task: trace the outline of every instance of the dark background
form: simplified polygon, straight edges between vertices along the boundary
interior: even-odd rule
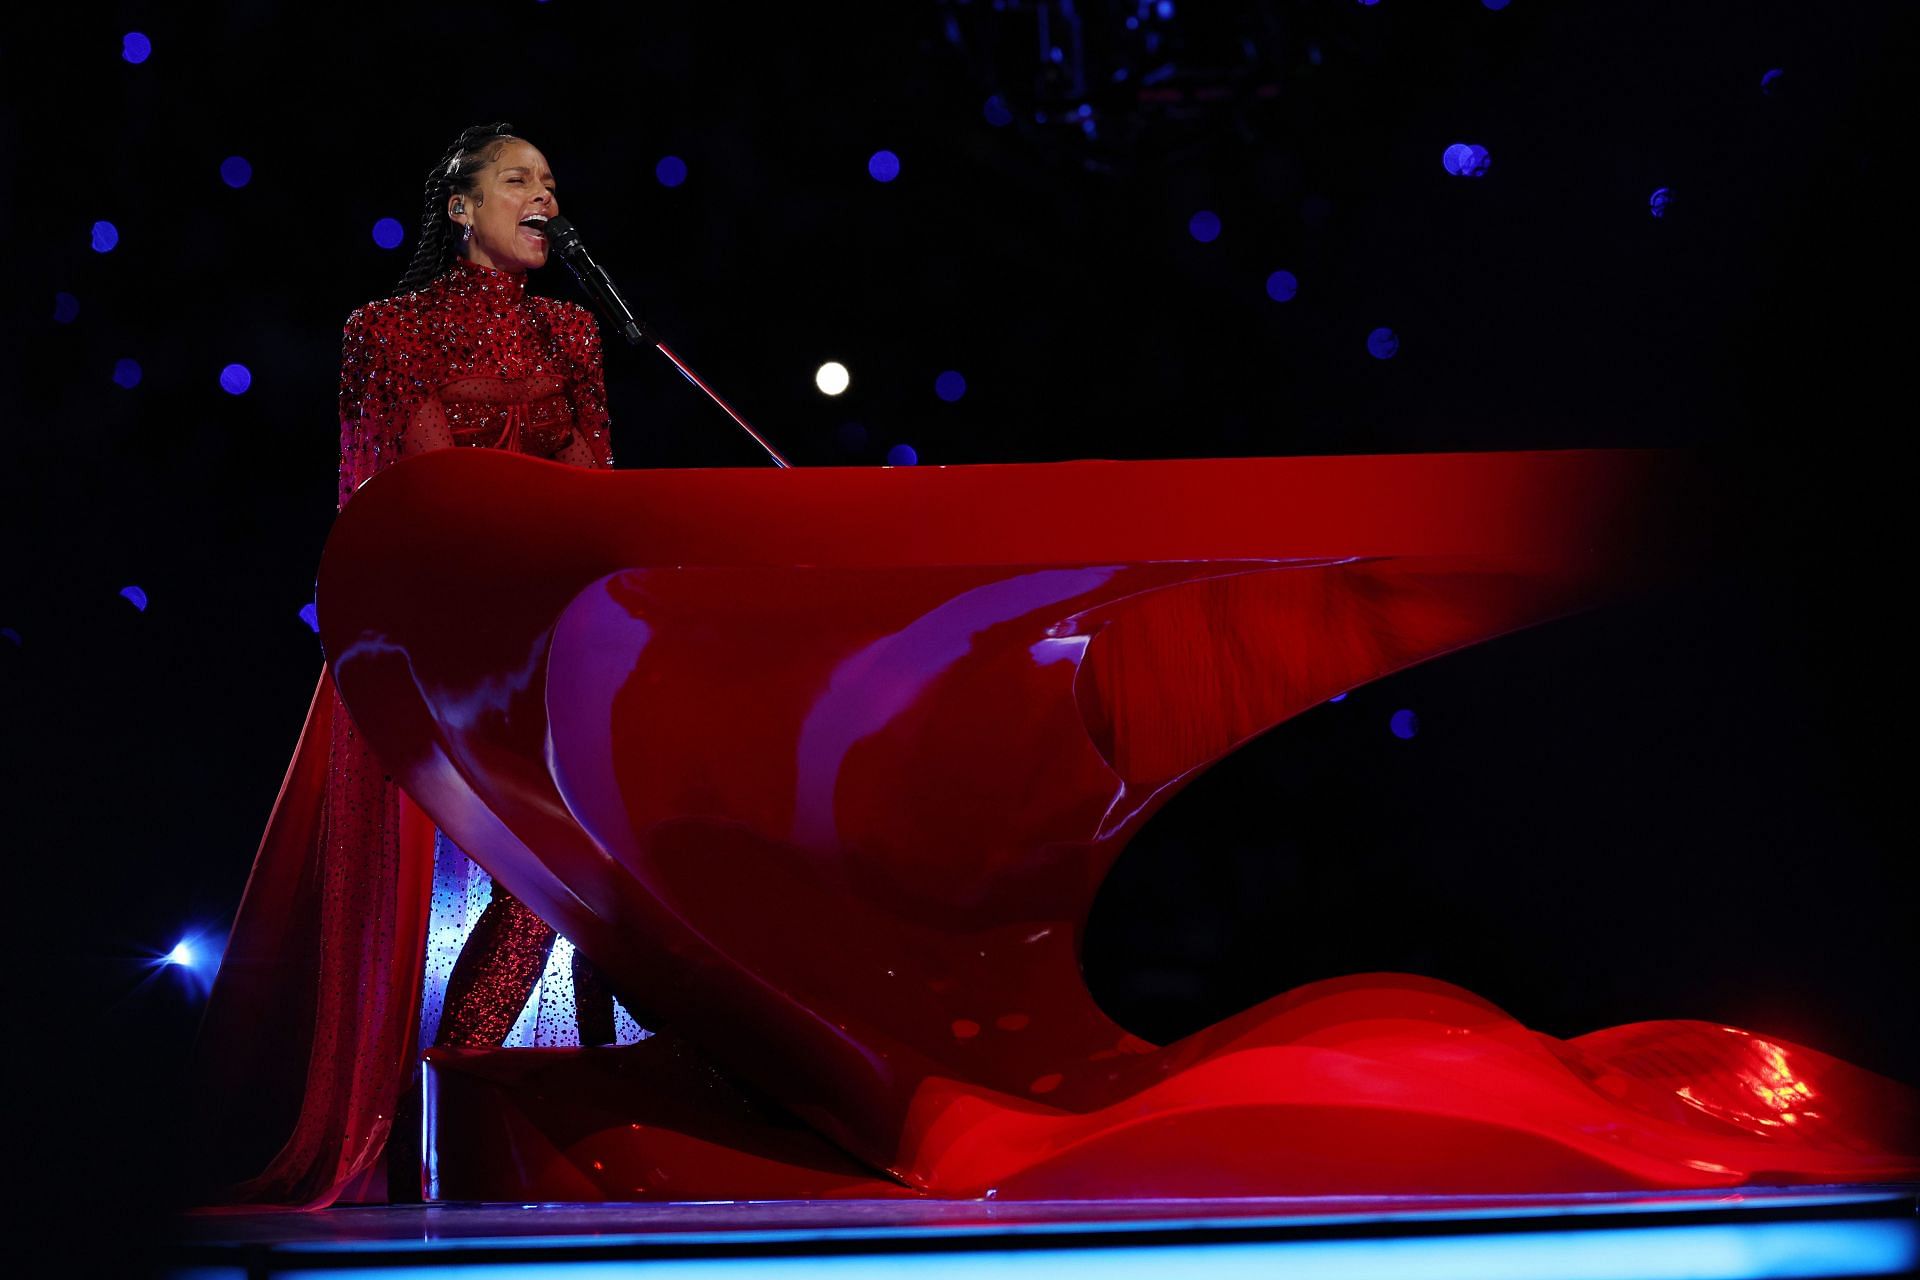
[[[38,1062],[20,1098],[29,1185],[166,1204],[179,1143],[169,1108],[199,1003],[191,981],[152,962],[182,936],[228,922],[321,663],[301,608],[335,507],[337,336],[347,311],[394,288],[417,233],[423,172],[463,125],[505,118],[547,152],[567,211],[641,312],[800,465],[876,464],[907,442],[923,463],[1661,445],[1704,449],[1739,510],[1718,568],[1680,590],[1477,647],[1322,706],[1219,765],[1144,830],[1103,891],[1088,932],[1088,981],[1115,1016],[1149,1038],[1174,1036],[1302,981],[1365,969],[1415,970],[1464,984],[1556,1035],[1645,1018],[1705,1017],[1801,1040],[1911,1082],[1919,1080],[1907,771],[1905,456],[1911,220],[1893,194],[1908,176],[1913,8],[1889,4],[1470,1],[1187,3],[1129,33],[1130,4],[1080,3],[1087,89],[1042,72],[1036,5],[915,1],[857,7],[554,3],[325,5],[70,5],[0,37],[8,258],[0,616],[7,852],[16,877],[15,1052]],[[765,466],[734,428],[655,355],[608,350],[616,457],[623,467]],[[1449,177],[1441,152],[1460,140],[1491,150],[1484,179]],[[846,362],[853,389],[835,401],[811,386],[822,360]],[[867,177],[867,156],[888,147],[903,161],[890,185]],[[223,394],[218,371],[238,360],[254,374],[245,396]],[[398,252],[370,239],[379,216],[408,225]],[[1400,333],[1396,359],[1367,354],[1376,325]],[[120,59],[126,30],[152,38],[145,64]],[[1187,234],[1196,209],[1223,221],[1213,244]],[[691,171],[677,190],[653,178],[669,153]],[[96,219],[120,228],[113,253],[88,249]],[[970,384],[952,405],[932,389],[947,368]],[[217,172],[236,153],[254,170],[236,191]],[[1301,281],[1290,303],[1265,294],[1277,269]],[[1387,731],[1399,708],[1420,716],[1412,741]],[[123,356],[144,367],[133,390],[110,379]],[[995,128],[982,106],[998,92],[1016,123]],[[80,300],[73,323],[54,322],[58,291]],[[1059,116],[1086,101],[1095,134]],[[1151,102],[1132,86],[1169,64]],[[534,289],[569,295],[557,266]]]

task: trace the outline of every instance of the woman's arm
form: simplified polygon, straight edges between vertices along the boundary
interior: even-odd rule
[[[359,486],[401,455],[401,434],[422,398],[418,391],[407,391],[418,384],[404,330],[406,319],[388,304],[374,303],[351,314],[343,330],[338,407],[340,442],[338,505],[342,510]]]
[[[556,322],[556,335],[565,350],[576,353],[569,391],[575,410],[575,431],[567,445],[552,455],[556,461],[591,469],[612,469],[613,463],[599,328],[591,314],[577,305],[567,307]]]

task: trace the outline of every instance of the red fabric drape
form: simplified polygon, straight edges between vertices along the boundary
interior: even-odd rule
[[[344,1187],[371,1171],[385,1147],[396,1100],[410,1068],[432,874],[434,831],[431,821],[389,781],[355,730],[323,668],[297,747],[261,843],[202,1030],[198,1080],[207,1114],[200,1132],[222,1135],[211,1168],[220,1201],[317,1207],[332,1202]],[[276,1150],[262,1146],[275,1134],[287,1135]]]
[[[434,824],[391,782],[358,733],[323,668],[296,749],[262,838],[196,1046],[193,1083],[202,1197],[210,1203],[321,1207],[375,1178],[401,1088],[413,1067],[434,847]],[[591,315],[578,305],[527,295],[524,276],[459,263],[420,291],[370,304],[349,316],[343,336],[339,399],[339,508],[369,479],[403,454],[459,444],[503,443],[591,470],[612,467],[599,332]],[[524,433],[455,439],[441,400],[451,386],[464,420],[520,422],[536,403],[549,430],[539,441]]]

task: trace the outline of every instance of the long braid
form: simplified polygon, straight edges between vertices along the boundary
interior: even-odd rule
[[[505,122],[466,128],[427,173],[420,230],[409,266],[396,291],[404,293],[419,289],[451,268],[458,251],[447,209],[448,196],[457,193],[471,197],[477,192],[476,174],[492,161],[500,146],[514,137],[511,125]]]

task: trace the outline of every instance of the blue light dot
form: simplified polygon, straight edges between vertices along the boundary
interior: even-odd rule
[[[1395,358],[1400,348],[1400,338],[1393,329],[1385,327],[1379,327],[1370,332],[1367,339],[1367,349],[1376,359],[1385,360]]]
[[[377,246],[384,250],[396,249],[403,241],[405,234],[404,226],[396,219],[389,217],[383,217],[374,224],[372,231],[372,237]]]
[[[100,253],[110,252],[117,246],[120,237],[117,228],[112,222],[102,220],[92,224],[91,233],[91,246],[94,251]]]
[[[1417,734],[1419,727],[1418,717],[1413,711],[1406,709],[1395,711],[1390,719],[1389,726],[1393,735],[1403,740],[1410,740]]]
[[[177,944],[164,958],[164,963],[188,967],[192,967],[195,961],[195,953],[189,943],[183,940]]]
[[[1221,234],[1221,221],[1217,215],[1207,210],[1201,210],[1192,215],[1189,221],[1188,228],[1190,235],[1197,241],[1204,243],[1212,243]]]
[[[123,35],[121,58],[131,64],[142,64],[149,58],[152,48],[150,39],[143,33],[135,31]]]
[[[1377,4],[1379,0],[1358,0],[1358,3],[1363,7],[1371,7]]]
[[[661,185],[670,188],[677,188],[686,181],[688,174],[688,167],[681,157],[666,155],[656,165],[655,173],[656,179]]]
[[[891,466],[915,466],[918,461],[917,451],[910,444],[902,443],[892,446],[889,450],[887,456],[887,464]]]
[[[68,292],[56,292],[53,318],[56,323],[64,325],[74,322],[79,315],[80,307],[78,298]]]
[[[1491,11],[1496,11],[1504,10],[1510,2],[1510,0],[1481,0],[1483,7]]]
[[[1012,111],[1001,96],[996,94],[988,98],[983,107],[983,115],[990,125],[997,128],[1004,127],[1012,123],[1014,117]]]
[[[238,189],[247,186],[251,179],[253,171],[250,162],[243,156],[234,155],[227,157],[220,165],[220,175],[223,182],[231,188]]]
[[[965,377],[957,371],[948,370],[941,373],[937,378],[935,384],[936,395],[943,401],[949,403],[957,402],[966,394],[967,384]]]
[[[1155,12],[1160,19],[1167,20],[1173,18],[1175,7],[1171,0],[1158,0],[1155,6]]]
[[[1290,272],[1281,270],[1273,272],[1266,280],[1266,289],[1269,297],[1276,302],[1288,302],[1296,296],[1298,289],[1298,279]]]
[[[1462,177],[1477,178],[1485,176],[1490,166],[1490,154],[1486,148],[1477,144],[1455,143],[1448,147],[1443,154],[1443,166],[1449,174]]]
[[[116,361],[111,379],[122,388],[131,389],[139,385],[143,376],[142,368],[138,362],[130,358],[122,358]]]
[[[144,590],[138,585],[130,585],[121,589],[118,594],[132,603],[137,610],[144,612],[148,605],[148,597]]]
[[[1672,202],[1672,196],[1669,188],[1663,187],[1655,190],[1649,198],[1649,207],[1651,216],[1664,219]]]
[[[1762,93],[1771,96],[1783,87],[1781,83],[1784,72],[1782,68],[1774,68],[1767,71],[1763,76],[1761,83]]]
[[[251,372],[244,364],[234,363],[224,367],[219,376],[219,384],[224,391],[231,395],[238,396],[247,392],[251,384]]]
[[[896,154],[888,150],[882,150],[874,153],[870,158],[868,164],[868,171],[875,180],[884,183],[892,182],[900,173],[900,161]]]
[[[1328,700],[1331,703],[1338,703],[1344,701],[1349,695],[1345,691],[1343,693],[1336,695]]]
[[[316,635],[318,631],[317,608],[315,603],[309,602],[301,607],[297,615]]]

